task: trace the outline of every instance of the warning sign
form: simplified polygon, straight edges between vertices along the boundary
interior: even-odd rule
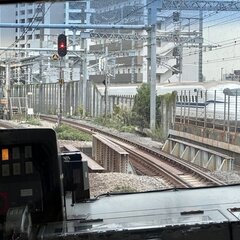
[[[51,59],[56,61],[60,59],[59,58],[58,54],[53,54],[51,58]]]
[[[1,98],[0,100],[0,104],[6,105],[8,101],[7,102],[7,98]]]

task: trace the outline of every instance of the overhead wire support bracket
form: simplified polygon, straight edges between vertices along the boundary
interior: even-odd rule
[[[163,10],[183,10],[210,11],[240,11],[240,2],[238,1],[208,1],[204,0],[200,1],[186,0],[182,0],[178,1],[174,0],[160,0],[160,9]]]
[[[49,29],[78,29],[76,30],[83,29],[110,29],[115,30],[113,29],[132,30],[140,30],[149,29],[149,26],[145,25],[113,25],[105,24],[101,25],[95,24],[32,24],[31,27],[34,28],[38,29],[42,28]],[[0,28],[27,28],[29,24],[25,23],[0,23]]]

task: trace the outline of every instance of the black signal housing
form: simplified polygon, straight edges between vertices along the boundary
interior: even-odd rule
[[[64,57],[67,53],[67,38],[65,34],[60,34],[58,37],[58,54],[60,57]]]

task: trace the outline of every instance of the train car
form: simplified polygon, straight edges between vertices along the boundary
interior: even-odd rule
[[[157,86],[157,95],[163,95],[167,93],[175,92],[177,93],[176,98],[177,114],[183,115],[184,109],[190,109],[189,113],[186,111],[185,115],[195,116],[205,118],[212,118],[221,119],[238,120],[240,119],[240,115],[237,111],[237,107],[240,106],[240,83],[231,81],[223,81],[219,82],[215,81],[210,82],[194,83],[185,82],[187,83],[170,83]]]
[[[186,111],[185,114],[186,116],[188,113],[186,109],[190,109],[189,115],[193,117],[212,118],[220,119],[221,120],[225,119],[234,120],[240,120],[240,113],[237,112],[237,107],[240,106],[240,82],[226,81],[210,81],[201,83],[197,82],[191,82],[171,83],[157,84],[156,87],[157,95],[163,95],[169,93],[175,92],[177,93],[176,97],[177,115],[183,115],[184,107]],[[138,84],[126,85],[121,85],[118,84],[114,85],[110,85],[108,90],[108,94],[112,96],[133,96],[137,94],[137,89],[142,85]],[[104,95],[104,86],[98,86],[100,93]]]

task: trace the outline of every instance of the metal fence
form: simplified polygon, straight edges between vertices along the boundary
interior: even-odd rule
[[[186,91],[184,90],[179,92],[177,96],[176,111],[176,121],[185,124],[189,124],[201,126],[210,128],[215,129],[220,129],[226,131],[236,132],[239,131],[240,113],[239,109],[240,105],[240,94],[237,90],[233,91],[228,91],[224,92],[220,90],[208,91],[197,91],[193,96],[192,91]]]
[[[102,117],[105,113],[105,97],[98,91],[97,86],[93,85],[89,82],[87,83],[86,92],[86,100],[83,99],[83,85],[82,81],[72,81],[64,83],[60,88],[60,83],[52,83],[48,84],[44,83],[40,84],[18,85],[12,85],[10,96],[12,99],[23,98],[23,97],[27,99],[26,107],[33,109],[34,114],[58,114],[60,110],[60,92],[62,88],[62,114],[66,116],[71,115],[81,116],[85,110],[85,114],[94,117]],[[107,107],[107,113],[112,114],[115,104],[122,108],[132,108],[134,101],[134,96],[108,96]],[[14,106],[14,101],[12,108],[16,109],[19,105]]]

